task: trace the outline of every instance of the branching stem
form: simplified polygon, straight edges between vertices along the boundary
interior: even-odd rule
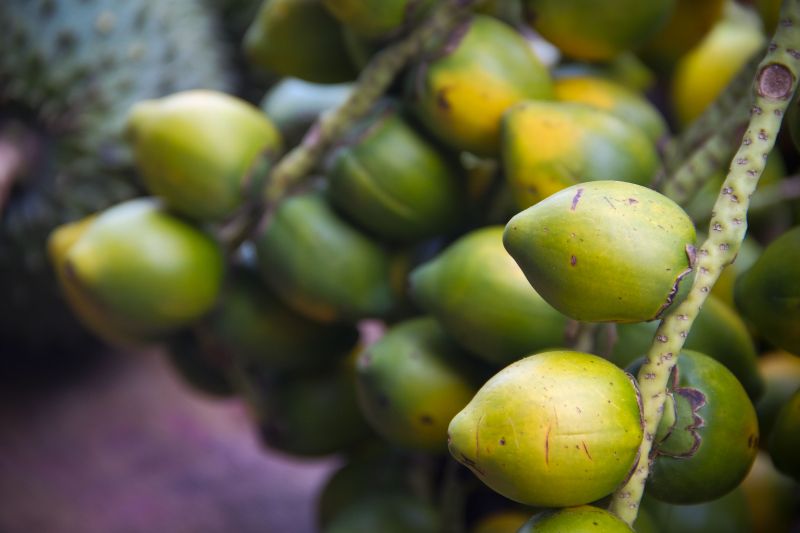
[[[615,492],[609,509],[631,525],[635,521],[649,472],[654,436],[662,415],[668,379],[694,320],[724,267],[733,262],[745,235],[748,205],[765,165],[767,157],[773,147],[786,109],[796,88],[800,69],[800,0],[784,0],[779,25],[765,56],[758,65],[752,89],[754,97],[750,120],[713,209],[708,238],[698,249],[694,282],[686,299],[670,310],[657,329],[655,337],[638,377],[643,403],[644,437],[640,447],[639,459],[628,481]]]

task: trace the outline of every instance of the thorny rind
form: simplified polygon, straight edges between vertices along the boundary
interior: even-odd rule
[[[659,326],[645,362],[639,371],[639,382],[644,402],[645,437],[654,434],[661,419],[668,380],[689,329],[723,268],[733,262],[746,232],[746,219],[749,202],[764,168],[767,156],[773,147],[786,109],[796,87],[800,63],[800,0],[784,0],[782,7],[780,21],[766,55],[759,65],[755,79],[751,86],[755,99],[749,123],[714,206],[707,239],[699,248],[697,259],[697,274],[687,298],[677,306],[669,310]],[[636,518],[650,468],[637,466],[631,478],[614,493],[609,510],[631,525]],[[762,90],[760,82],[777,73],[773,65],[779,65],[791,74],[791,85],[787,88],[784,80],[777,83],[783,90],[772,88]],[[639,458],[649,458],[653,443],[651,439],[643,438]]]

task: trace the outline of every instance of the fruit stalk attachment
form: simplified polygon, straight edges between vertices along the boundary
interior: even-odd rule
[[[644,436],[640,448],[638,461],[628,481],[616,490],[609,509],[629,524],[635,520],[650,468],[650,460],[654,437],[663,412],[668,380],[692,324],[723,268],[734,261],[747,229],[746,219],[749,202],[764,168],[767,157],[774,145],[785,112],[795,91],[800,70],[800,0],[788,0],[783,3],[779,24],[765,56],[758,65],[752,87],[754,103],[750,110],[750,120],[713,209],[707,240],[697,250],[695,267],[696,275],[688,296],[680,305],[669,310],[657,329],[653,342],[638,377],[643,405]]]
[[[362,117],[385,92],[396,76],[430,41],[448,33],[462,22],[476,0],[448,0],[436,8],[431,15],[407,37],[377,54],[363,70],[349,97],[341,106],[321,116],[309,130],[299,145],[292,150],[276,164],[263,191],[263,198],[268,207],[277,203],[287,190],[307,175],[327,149],[352,123]]]

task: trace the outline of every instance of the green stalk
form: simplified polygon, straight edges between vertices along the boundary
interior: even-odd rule
[[[693,196],[696,191],[711,177],[722,168],[725,163],[730,160],[735,149],[736,136],[748,122],[749,116],[749,103],[742,99],[738,108],[731,110],[730,116],[722,122],[717,131],[713,134],[698,148],[666,179],[660,191],[680,205],[685,205]]]
[[[746,232],[746,219],[750,196],[754,192],[768,156],[773,147],[786,109],[796,88],[800,68],[800,0],[784,0],[779,24],[766,55],[759,64],[752,88],[754,97],[750,121],[713,209],[708,239],[698,248],[695,267],[696,275],[687,299],[670,310],[659,326],[645,362],[639,373],[638,380],[642,396],[644,433],[638,460],[629,479],[615,492],[609,509],[630,525],[635,520],[650,468],[653,440],[663,412],[668,379],[694,320],[724,267],[733,262]]]
[[[365,115],[379,98],[384,94],[393,80],[409,61],[420,53],[429,42],[444,34],[448,33],[465,19],[476,0],[448,0],[441,3],[427,19],[407,37],[377,54],[363,70],[349,98],[339,107],[321,116],[311,128],[299,145],[289,152],[274,168],[263,192],[263,197],[268,207],[277,203],[291,187],[303,179],[313,168],[332,143],[344,133],[352,123]]]

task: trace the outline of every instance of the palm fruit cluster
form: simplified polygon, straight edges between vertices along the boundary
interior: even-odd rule
[[[25,163],[12,170],[12,182],[0,208],[0,290],[5,297],[0,316],[0,353],[10,365],[23,364],[26,358],[41,358],[54,351],[75,356],[87,347],[88,336],[71,318],[59,295],[46,252],[46,237],[56,225],[77,219],[142,193],[132,165],[131,150],[123,140],[123,127],[130,107],[136,102],[188,88],[229,89],[232,83],[226,50],[218,34],[216,17],[208,6],[189,0],[166,2],[139,0],[121,3],[104,1],[11,0],[0,5],[0,112],[0,142],[23,154]]]
[[[798,399],[797,230],[775,225],[777,208],[762,208],[751,221],[784,234],[772,242],[754,235],[702,308],[669,377],[659,431],[645,433],[638,369],[656,334],[657,322],[685,299],[696,275],[698,243],[717,191],[700,189],[687,209],[660,191],[664,146],[722,90],[708,85],[708,101],[688,109],[677,83],[695,86],[698,67],[684,66],[732,23],[751,29],[755,48],[765,39],[757,12],[711,0],[702,2],[613,0],[601,9],[587,0],[481,2],[450,28],[426,42],[366,113],[352,119],[304,175],[274,194],[283,163],[322,141],[338,111],[363,97],[369,70],[445,7],[443,1],[264,0],[238,43],[255,70],[275,80],[259,106],[214,87],[131,101],[125,113],[123,152],[132,155],[146,197],[127,201],[55,230],[48,241],[52,266],[75,313],[94,334],[117,346],[162,343],[178,371],[200,391],[243,397],[266,446],[300,457],[340,454],[343,463],[320,491],[317,520],[321,531],[631,531],[631,526],[603,508],[635,469],[641,440],[653,439],[652,469],[635,531],[687,531],[693,519],[704,532],[724,523],[727,531],[763,530],[795,520],[791,492],[797,478]],[[783,183],[798,154],[782,143],[768,188]],[[781,224],[797,225],[798,208],[783,198]],[[766,487],[787,505],[754,503]],[[743,65],[753,51],[742,45],[730,57]]]

